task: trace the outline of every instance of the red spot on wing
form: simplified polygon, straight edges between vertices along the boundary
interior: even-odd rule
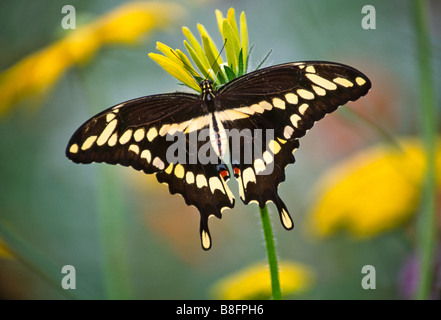
[[[227,170],[224,170],[220,172],[221,177],[225,180],[229,177],[229,174]]]

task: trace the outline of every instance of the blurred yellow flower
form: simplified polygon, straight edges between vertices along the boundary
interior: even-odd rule
[[[47,92],[67,69],[75,65],[81,65],[90,59],[102,46],[112,44],[134,44],[144,35],[156,28],[163,29],[183,15],[183,10],[179,5],[162,2],[131,2],[122,5],[91,23],[72,31],[64,38],[47,47],[24,58],[11,67],[0,74],[0,116],[9,111],[16,102],[34,95],[39,96]]]
[[[220,280],[213,285],[211,290],[213,296],[217,299],[229,300],[262,299],[269,299],[272,295],[270,273],[267,263],[257,263],[243,269]],[[282,291],[282,295],[303,292],[309,289],[312,285],[314,281],[314,276],[310,269],[306,266],[299,263],[288,261],[279,261],[279,277]]]
[[[310,213],[311,231],[320,236],[326,236],[335,232],[339,229],[345,229],[358,238],[366,238],[398,226],[409,219],[417,211],[421,192],[421,187],[426,164],[424,148],[420,140],[412,137],[398,140],[398,146],[390,145],[381,145],[370,148],[344,161],[333,168],[319,181],[315,203]],[[438,147],[436,156],[437,176],[437,185],[441,185],[441,147]]]
[[[12,253],[2,240],[1,238],[0,241],[0,258],[13,258],[13,254]]]

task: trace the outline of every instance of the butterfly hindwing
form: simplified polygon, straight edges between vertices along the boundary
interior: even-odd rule
[[[193,161],[197,158],[187,154],[187,158],[183,161],[179,163],[170,163],[166,170],[159,172],[156,176],[159,182],[168,184],[171,194],[179,193],[183,196],[187,205],[193,205],[199,210],[200,216],[200,230],[201,244],[203,249],[207,250],[211,248],[211,238],[208,226],[208,220],[210,216],[222,217],[222,213],[225,209],[234,207],[235,200],[227,184],[230,174],[227,166],[218,159],[211,147],[209,137],[198,141],[196,150],[201,151],[203,145],[207,146],[207,152],[213,156],[212,161],[203,164],[198,161]],[[187,150],[191,150],[191,138],[187,135]],[[196,135],[200,137],[199,132]]]

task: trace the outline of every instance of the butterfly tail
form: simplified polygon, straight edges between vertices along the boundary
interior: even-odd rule
[[[209,250],[211,247],[212,243],[210,234],[208,226],[208,216],[202,215],[201,213],[200,228],[200,233],[201,245],[204,250]]]

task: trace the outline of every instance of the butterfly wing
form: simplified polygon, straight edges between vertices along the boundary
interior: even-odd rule
[[[238,182],[241,198],[244,203],[257,202],[261,208],[268,202],[274,202],[278,210],[282,223],[287,230],[294,226],[285,205],[278,195],[278,186],[285,178],[284,168],[295,161],[293,153],[299,146],[299,140],[314,123],[347,102],[356,100],[367,93],[371,86],[369,79],[359,71],[349,66],[329,62],[312,61],[282,64],[262,69],[233,80],[218,91],[219,104],[222,109],[218,114],[224,119],[224,127],[230,129],[249,130],[254,147],[258,146],[261,151],[253,154],[251,161],[244,161],[243,157],[247,154],[245,138],[238,143],[230,142],[230,149],[238,151],[239,156],[231,159],[235,177]]]
[[[111,164],[118,164],[131,167],[149,174],[155,174],[159,182],[167,184],[171,194],[178,193],[182,195],[188,205],[193,205],[199,210],[201,217],[201,223],[200,232],[203,249],[209,249],[211,245],[210,235],[207,222],[211,214],[221,218],[221,210],[234,207],[234,199],[226,183],[229,177],[228,168],[219,167],[215,162],[204,164],[197,161],[197,154],[204,145],[210,146],[209,137],[198,140],[199,134],[203,129],[208,127],[209,117],[201,99],[197,95],[182,93],[174,93],[143,97],[125,102],[104,111],[91,118],[78,129],[71,138],[66,149],[66,154],[68,158],[77,163],[105,162]],[[175,155],[183,150],[185,154]]]
[[[177,121],[182,123],[191,118],[191,113],[202,114],[201,105],[196,95],[188,94],[165,94],[138,98],[114,106],[96,115],[87,121],[74,133],[69,142],[65,153],[69,159],[77,163],[105,162],[111,164],[120,164],[126,166],[131,166],[138,170],[143,170],[147,173],[154,173],[164,169],[166,162],[166,149],[171,142],[165,143],[166,125]],[[138,159],[143,157],[144,161]]]

